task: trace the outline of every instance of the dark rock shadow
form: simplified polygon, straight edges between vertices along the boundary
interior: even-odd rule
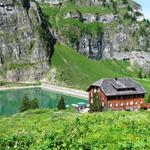
[[[37,7],[41,20],[42,35],[40,35],[44,37],[43,38],[45,41],[47,48],[47,58],[49,58],[49,62],[51,65],[51,59],[54,53],[54,46],[57,40],[53,33],[52,32],[51,27],[53,26],[49,23],[48,18],[48,16],[45,16],[42,11],[38,3],[36,3]]]
[[[23,6],[26,11],[28,17],[30,22],[31,27],[32,26],[32,22],[30,16],[29,15],[29,11],[31,4],[30,5],[30,0],[21,0]]]

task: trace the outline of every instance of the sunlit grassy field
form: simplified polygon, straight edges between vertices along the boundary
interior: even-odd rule
[[[13,117],[0,117],[0,150],[12,149],[23,150],[27,149],[32,150],[48,150],[46,149],[55,150],[109,150],[125,150],[129,149],[138,150],[150,150],[150,112],[146,111],[140,112],[111,112],[111,111],[99,113],[87,114],[81,114],[77,113],[73,110],[58,111],[56,110],[36,110],[34,111],[30,110],[30,111],[12,116]]]

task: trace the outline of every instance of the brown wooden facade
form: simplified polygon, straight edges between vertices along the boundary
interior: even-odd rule
[[[139,95],[130,95],[122,96],[124,95],[118,96],[113,96],[109,97],[105,95],[103,91],[99,88],[98,89],[93,87],[89,92],[89,103],[93,103],[93,96],[94,92],[98,92],[101,100],[102,102],[102,104],[105,108],[114,110],[115,111],[129,110],[134,111],[140,110],[142,104],[143,105],[144,103],[144,96],[143,94]]]
[[[134,111],[141,110],[139,109],[143,106],[145,108],[149,108],[150,106],[148,105],[145,106],[144,99],[145,94],[146,92],[144,88],[135,81],[129,78],[116,78],[114,79],[102,79],[90,85],[88,89],[87,90],[89,94],[89,102],[90,104],[93,103],[93,97],[94,93],[98,92],[99,94],[100,99],[104,108],[107,109],[111,109],[115,111],[119,111],[126,110]]]

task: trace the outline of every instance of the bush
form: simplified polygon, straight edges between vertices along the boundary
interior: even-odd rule
[[[30,102],[28,97],[26,96],[28,95],[25,95],[22,100],[21,103],[20,112],[23,112],[29,109],[30,109]]]
[[[122,0],[123,2],[123,4],[128,4],[128,0]]]
[[[5,84],[5,83],[1,81],[0,82],[0,86],[6,85]]]
[[[33,109],[38,109],[39,107],[38,101],[37,98],[33,98],[35,99],[31,100],[30,104],[30,108]]]
[[[1,150],[11,149],[14,150],[12,149],[22,150],[29,149],[29,148],[32,144],[33,143],[33,139],[31,135],[19,135],[21,136],[16,135],[12,135],[12,136],[0,138],[0,146]]]
[[[148,94],[147,103],[150,103],[150,93]]]
[[[28,97],[26,96],[28,95],[25,95],[22,100],[21,103],[20,112],[23,112],[30,109],[35,109],[39,108],[38,100],[35,98],[34,99],[30,101]]]
[[[65,107],[65,102],[63,96],[61,96],[59,102],[57,106],[58,110],[63,110],[67,107]]]
[[[142,79],[143,77],[142,71],[140,69],[138,73],[138,78]]]

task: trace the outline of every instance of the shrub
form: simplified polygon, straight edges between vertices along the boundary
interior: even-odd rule
[[[62,110],[65,109],[65,102],[63,96],[61,96],[59,102],[57,106],[58,110]]]
[[[138,78],[142,79],[143,78],[142,71],[140,69],[138,73]]]
[[[31,100],[30,104],[30,108],[33,109],[38,109],[39,107],[38,101],[37,98],[33,98],[35,99]]]
[[[128,0],[122,0],[123,2],[123,4],[128,4]]]
[[[124,19],[131,19],[132,17],[129,13],[125,13],[124,15]]]
[[[127,6],[128,11],[133,11],[132,7],[129,5],[128,4],[128,8]]]
[[[32,144],[33,143],[33,139],[31,135],[18,135],[20,136],[16,135],[10,135],[12,136],[0,138],[0,146],[1,150],[11,149],[14,150],[12,149],[22,150],[29,149],[29,148]]]
[[[150,93],[148,94],[147,103],[150,103]]]
[[[26,96],[28,95],[25,95],[22,100],[21,103],[20,112],[23,112],[29,109],[30,109],[30,102],[28,97]]]
[[[0,86],[2,86],[6,84],[2,81],[0,81]]]

